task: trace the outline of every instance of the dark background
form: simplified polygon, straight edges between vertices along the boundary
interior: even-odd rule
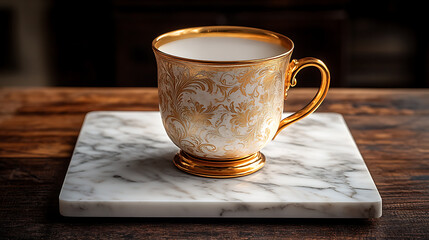
[[[115,1],[45,0],[1,0],[0,5],[0,86],[87,86],[156,87],[156,65],[150,42],[160,34],[180,28],[210,25],[232,25],[256,27],[281,33],[291,38],[296,43],[293,58],[312,56],[322,59],[330,68],[333,87],[399,87],[412,88],[429,87],[429,41],[426,24],[427,18],[423,1],[343,1],[339,0],[315,1],[212,0],[208,1],[138,0]],[[315,69],[299,72],[298,86],[318,86],[319,73]]]

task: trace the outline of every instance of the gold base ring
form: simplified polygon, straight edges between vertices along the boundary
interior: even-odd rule
[[[239,177],[243,176],[248,175],[257,171],[263,167],[265,163],[265,157],[262,153],[258,152],[243,158],[237,159],[206,159],[194,156],[191,155],[183,151],[176,154],[173,161],[176,167],[177,167],[181,170],[194,175],[212,178],[228,178]]]

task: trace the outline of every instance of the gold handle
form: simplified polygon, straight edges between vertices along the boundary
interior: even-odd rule
[[[284,119],[280,121],[279,127],[273,139],[287,126],[307,116],[316,110],[322,102],[326,96],[330,83],[330,74],[328,69],[324,63],[320,60],[315,58],[307,57],[299,60],[293,59],[289,65],[287,72],[285,83],[285,98],[286,100],[288,88],[296,86],[296,76],[299,71],[306,67],[314,66],[320,70],[321,76],[321,84],[319,89],[317,93],[311,101],[305,107]]]

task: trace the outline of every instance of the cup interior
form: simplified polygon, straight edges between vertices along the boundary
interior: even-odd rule
[[[294,46],[293,42],[285,36],[277,33],[266,30],[246,27],[228,26],[208,26],[206,27],[197,27],[177,30],[163,34],[154,39],[152,43],[152,47],[155,53],[168,57],[188,61],[210,63],[218,63],[223,62],[230,63],[242,63],[269,60],[282,57],[291,53]],[[201,47],[201,42],[198,38],[204,38],[205,44],[211,44],[209,48],[203,45]]]

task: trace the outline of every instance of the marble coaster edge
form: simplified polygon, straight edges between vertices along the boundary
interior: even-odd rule
[[[210,203],[197,203],[189,202],[175,203],[173,207],[169,202],[145,202],[144,206],[141,202],[136,201],[130,202],[106,202],[88,201],[78,202],[60,201],[60,215],[67,217],[127,217],[160,218],[164,217],[173,218],[337,218],[360,219],[378,218],[382,216],[382,211],[378,204],[373,202],[357,202],[352,204],[345,202],[335,202],[325,203],[315,208],[312,203],[296,203],[292,202],[286,203],[276,203],[267,208],[265,203],[241,202],[227,202],[214,206],[210,206]],[[329,212],[332,207],[338,210],[334,213]],[[258,204],[265,207],[258,209]],[[82,210],[77,212],[76,209]]]

